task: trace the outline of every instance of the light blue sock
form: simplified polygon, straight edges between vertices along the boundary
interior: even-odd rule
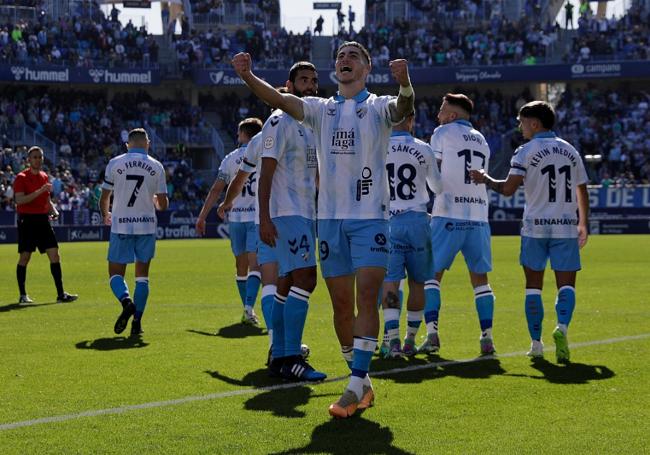
[[[248,277],[246,283],[246,295],[245,306],[250,306],[251,308],[255,305],[260,286],[261,280],[261,273],[257,271],[253,271],[248,274]]]
[[[532,340],[541,341],[542,325],[544,314],[542,299],[542,291],[539,289],[526,288],[525,311],[529,332]]]
[[[112,291],[115,296],[120,302],[126,298],[130,298],[128,287],[125,281],[123,276],[119,275],[112,275],[109,280],[110,287]]]
[[[134,302],[136,309],[134,316],[135,321],[141,319],[146,306],[149,294],[149,282],[148,277],[136,277],[135,281]]]
[[[370,337],[354,337],[354,349],[352,369],[352,375],[363,379],[367,374],[369,370],[371,359],[377,344],[377,339]]]
[[[489,284],[474,288],[475,298],[475,304],[482,332],[493,327],[493,318],[495,297]]]
[[[555,306],[557,315],[558,324],[563,324],[568,326],[571,321],[576,301],[575,292],[575,288],[571,286],[562,286],[558,291],[558,293]]]
[[[242,305],[246,305],[246,301],[247,289],[246,291],[247,285],[247,276],[236,276],[236,282],[241,301],[242,301]]]
[[[266,285],[262,287],[262,293],[261,304],[262,312],[267,330],[272,330],[273,326],[272,324],[273,320],[273,309],[274,297],[277,289],[276,285]]]
[[[280,296],[276,293],[274,300],[272,315],[273,334],[272,349],[272,356],[276,358],[285,357],[285,335],[284,312],[284,307],[287,297]]]
[[[301,344],[303,332],[308,310],[308,302],[311,293],[297,287],[291,287],[284,307],[285,355],[290,356],[299,355],[301,352]]]
[[[431,333],[438,330],[438,325],[439,313],[441,306],[441,300],[440,285],[437,280],[427,280],[424,288],[425,296],[425,304],[424,317],[427,328],[427,332]]]

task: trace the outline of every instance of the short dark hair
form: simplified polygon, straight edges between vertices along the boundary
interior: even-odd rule
[[[148,140],[148,135],[145,129],[143,128],[136,128],[129,131],[128,136],[128,142],[135,142],[144,141]]]
[[[360,43],[355,41],[346,41],[341,44],[338,48],[336,52],[336,57],[338,57],[338,55],[342,48],[350,46],[358,48],[361,51],[365,58],[368,64],[371,64],[371,59],[369,51]]]
[[[32,152],[39,152],[43,155],[43,151],[41,147],[37,146],[33,146],[31,147],[30,147],[27,153],[28,158],[30,155],[31,157]]]
[[[519,117],[532,118],[539,120],[545,129],[552,129],[555,123],[556,117],[555,111],[551,105],[544,101],[533,101],[522,106],[519,112]]]
[[[251,138],[261,131],[263,126],[263,122],[259,118],[251,117],[252,118],[247,118],[241,121],[238,125],[238,129],[246,134],[250,138]]]
[[[316,67],[312,63],[305,61],[299,61],[292,66],[289,72],[289,80],[294,84],[296,79],[297,73],[301,70],[310,70],[316,72]]]
[[[469,115],[471,115],[473,111],[474,105],[473,101],[470,98],[463,94],[458,93],[458,94],[447,93],[443,98],[448,104],[453,105],[459,107],[465,111]]]

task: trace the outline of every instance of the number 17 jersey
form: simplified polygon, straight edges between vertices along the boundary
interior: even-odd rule
[[[147,235],[156,233],[156,218],[153,200],[154,194],[167,194],[165,170],[161,163],[147,154],[142,148],[142,152],[129,151],[110,160],[106,168],[104,180],[102,188],[113,191],[112,220],[111,232],[118,234]]]
[[[473,128],[470,122],[463,120],[456,121],[439,126],[432,135],[430,143],[437,160],[441,161],[442,192],[436,195],[432,215],[436,217],[441,217],[484,222],[488,222],[488,204],[487,191],[485,185],[477,185],[471,182],[469,171],[473,170],[484,169],[487,174],[490,155],[490,150],[486,140],[480,132]]]

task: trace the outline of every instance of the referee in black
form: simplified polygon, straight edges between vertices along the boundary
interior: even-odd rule
[[[43,159],[43,151],[40,147],[34,146],[28,150],[27,156],[29,167],[17,175],[14,182],[14,192],[18,215],[18,245],[19,259],[16,271],[18,284],[20,293],[19,304],[26,305],[34,302],[25,291],[26,268],[34,251],[38,248],[40,253],[46,253],[50,261],[50,268],[57,290],[57,302],[61,303],[75,301],[79,296],[63,291],[62,274],[57,241],[49,220],[58,218],[59,214],[50,197],[52,186],[48,179],[48,175],[42,171]]]

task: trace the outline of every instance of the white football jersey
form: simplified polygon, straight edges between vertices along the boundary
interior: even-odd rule
[[[261,132],[255,135],[249,142],[241,162],[239,170],[250,174],[248,179],[246,185],[250,184],[250,180],[251,176],[255,175],[259,178],[261,167],[257,165],[260,163],[262,148],[262,136]],[[255,197],[255,224],[259,225],[259,201],[258,197]],[[257,187],[257,182],[254,183]]]
[[[511,174],[524,176],[524,188],[526,204],[524,210],[521,235],[538,238],[574,238],[578,236],[577,227],[578,221],[577,186],[588,182],[585,167],[579,154],[572,145],[550,132],[538,133],[532,140],[517,149],[511,160]]]
[[[299,216],[309,219],[314,219],[316,215],[315,209],[317,162],[315,138],[311,130],[298,122],[287,114],[280,110],[276,110],[266,122],[262,130],[263,140],[262,158],[272,158],[278,162],[273,176],[271,196],[269,208],[271,218],[283,216]]]
[[[132,149],[127,153],[120,155],[110,160],[106,168],[102,188],[113,191],[112,218],[111,232],[118,234],[144,235],[155,234],[157,224],[153,199],[154,194],[166,194],[167,190],[165,170],[161,163],[147,154],[144,149]]]
[[[487,191],[485,185],[477,185],[471,182],[469,170],[484,169],[487,173],[490,157],[490,150],[486,140],[480,132],[473,128],[470,122],[463,120],[456,121],[437,127],[432,135],[430,143],[436,157],[441,163],[442,192],[436,195],[433,210],[433,216],[484,222],[488,222],[488,204]]]
[[[255,222],[256,212],[257,174],[254,172],[250,174],[241,194],[233,201],[233,207],[228,213],[228,220],[231,222]],[[245,144],[231,152],[223,159],[219,168],[217,178],[222,180],[229,184],[236,175],[239,169],[248,145]]]
[[[442,187],[440,175],[434,154],[430,146],[424,142],[414,137],[406,131],[396,131],[391,134],[386,165],[390,195],[390,217],[407,211],[426,212],[429,195],[426,188],[427,184],[431,190],[436,193],[440,192]]]
[[[302,98],[304,111],[304,123],[313,130],[317,144],[318,164],[320,184],[318,202],[318,219],[388,219],[389,194],[385,166],[390,133],[392,126],[389,103],[395,97],[387,96],[377,96],[364,89],[352,99],[346,99],[339,95],[326,99],[311,97]]]

